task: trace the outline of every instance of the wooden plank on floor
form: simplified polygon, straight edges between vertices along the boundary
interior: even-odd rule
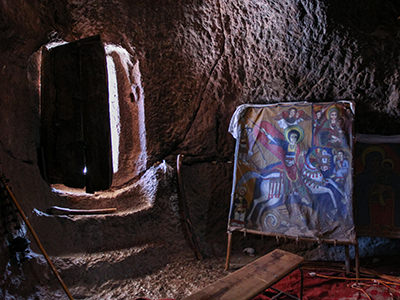
[[[266,289],[274,284],[298,267],[301,262],[303,262],[303,258],[297,255],[278,249],[274,250],[244,267],[232,273],[201,290],[183,299],[184,300],[243,300],[250,299],[262,292]]]

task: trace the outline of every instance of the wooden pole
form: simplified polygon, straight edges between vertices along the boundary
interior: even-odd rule
[[[225,270],[226,272],[229,268],[230,260],[231,249],[232,237],[232,232],[230,231],[228,231],[227,249],[226,261],[225,266]]]
[[[38,236],[25,215],[22,209],[14,195],[8,186],[8,185],[3,182],[4,185],[14,204],[18,210],[21,216],[28,228],[32,234],[37,244],[53,272],[59,282],[70,300],[73,300],[73,298],[65,284],[59,274],[46,252],[41,243]]]

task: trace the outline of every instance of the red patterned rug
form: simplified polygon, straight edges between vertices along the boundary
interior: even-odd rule
[[[341,272],[323,269],[315,269],[303,268],[303,300],[315,300],[319,299],[338,300],[400,300],[400,280],[390,280],[366,278],[361,278],[358,282],[353,278],[347,277]],[[274,289],[269,289],[251,300],[269,300],[274,297],[277,300],[288,300],[294,298],[283,294],[277,297],[278,293],[275,289],[282,291],[290,295],[299,296],[301,275],[299,269],[290,274],[273,286]],[[135,300],[152,300],[145,298],[139,298]],[[158,299],[161,300],[175,300],[173,299]]]
[[[348,278],[342,273],[331,271],[303,269],[303,274],[304,278],[303,297],[304,300],[324,299],[335,300],[381,300],[400,299],[400,282],[388,281],[389,280],[361,278],[358,282],[353,278]],[[283,291],[288,294],[299,296],[300,286],[300,271],[297,270],[273,286],[273,288]],[[252,299],[255,300],[268,300],[277,295],[277,292],[272,289],[268,289],[263,293]],[[282,294],[278,299],[282,300],[293,299],[288,296]]]

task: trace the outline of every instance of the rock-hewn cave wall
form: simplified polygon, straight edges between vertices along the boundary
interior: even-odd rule
[[[399,68],[400,62],[400,3],[395,0],[360,0],[351,2],[320,0],[244,1],[230,0],[208,1],[154,1],[150,0],[136,1],[121,0],[99,1],[16,1],[7,0],[0,3],[0,106],[0,169],[10,180],[10,184],[30,217],[33,208],[43,209],[60,201],[41,178],[37,165],[37,148],[39,144],[38,79],[31,76],[41,63],[33,54],[43,45],[55,38],[71,41],[100,33],[104,42],[121,45],[140,63],[144,95],[148,166],[165,158],[172,165],[177,153],[198,157],[201,161],[184,167],[186,189],[192,214],[202,234],[212,228],[220,228],[222,236],[229,204],[231,165],[226,163],[233,155],[234,141],[227,131],[229,120],[236,106],[245,103],[262,103],[299,100],[322,101],[341,99],[354,100],[356,104],[356,130],[363,133],[399,134],[400,96]]]

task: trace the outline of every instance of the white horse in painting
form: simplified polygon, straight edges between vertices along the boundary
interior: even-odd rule
[[[252,207],[247,217],[247,220],[250,221],[253,215],[256,208],[259,204],[262,204],[263,208],[269,207],[273,206],[279,202],[284,194],[284,182],[282,177],[282,173],[278,172],[274,172],[266,176],[259,176],[262,178],[262,182],[260,184],[260,190],[261,196],[258,198],[253,200]],[[257,214],[256,222],[258,222],[262,210],[260,209]]]

